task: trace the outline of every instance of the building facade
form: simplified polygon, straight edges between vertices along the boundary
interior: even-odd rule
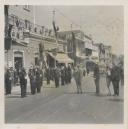
[[[107,45],[105,45],[102,43],[98,43],[94,44],[98,47],[99,59],[99,63],[101,70],[101,72],[104,72],[106,70],[106,66],[108,66],[112,64],[112,51],[111,46]]]
[[[11,38],[10,43],[11,46],[9,50],[5,51],[5,65],[8,67],[17,67],[19,65],[20,67],[24,66],[23,67],[27,66],[29,58],[29,53],[27,51],[27,47],[29,43],[29,39],[23,35],[26,30],[28,30],[28,25],[32,20],[33,22],[33,8],[32,6],[20,5],[8,5],[8,13],[4,16],[7,17],[5,22],[7,27],[8,29],[6,33],[9,33],[7,32],[11,33],[9,34]],[[10,32],[9,31],[10,28]],[[5,43],[6,45],[6,42]]]
[[[84,39],[84,33],[82,31],[78,30],[68,30],[70,31],[65,31],[59,32],[59,37],[62,37],[67,40],[67,52],[69,56],[73,61],[74,59],[74,65],[80,64],[84,64],[85,62],[85,43],[83,39]]]
[[[82,66],[85,67],[89,67],[89,69],[92,69],[92,67],[90,67],[90,65],[96,63],[94,62],[99,61],[99,58],[98,47],[93,44],[93,41],[91,37],[86,35],[85,33],[80,30],[73,30],[69,31],[64,31],[59,33],[60,37],[62,37],[67,40],[68,44],[67,46],[67,50],[69,57],[73,59],[75,64],[75,65],[80,64],[84,65]]]
[[[49,29],[43,26],[34,24],[34,17],[33,6],[23,5],[9,5],[8,8],[8,13],[6,13],[5,18],[6,21],[5,28],[8,28],[6,32],[7,33],[9,33],[9,30],[11,30],[9,36],[10,34],[11,40],[10,39],[11,44],[11,48],[7,50],[5,50],[5,64],[7,67],[11,67],[15,68],[20,67],[24,67],[28,70],[31,65],[39,65],[40,57],[40,43],[43,47],[43,51],[42,53],[43,57],[43,61],[45,61],[46,65],[48,65],[52,67],[55,67],[55,64],[58,63],[73,63],[73,62],[66,54],[67,48],[67,44],[66,40],[60,39],[61,38],[56,39],[55,36],[54,31],[53,29]],[[65,57],[63,60],[59,58],[61,55]]]

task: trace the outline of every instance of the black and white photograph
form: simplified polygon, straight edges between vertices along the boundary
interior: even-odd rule
[[[85,5],[81,6],[77,5],[73,6],[59,5],[19,5],[17,4],[13,5],[4,5],[4,84],[5,124],[82,124],[124,124],[124,7],[117,5]]]

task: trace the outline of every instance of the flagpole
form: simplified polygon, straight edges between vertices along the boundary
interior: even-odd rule
[[[36,22],[35,17],[35,6],[33,6],[33,17],[34,29],[35,27]]]
[[[55,57],[57,55],[58,49],[58,44],[57,33],[56,35],[57,31],[56,33],[55,20],[55,8],[53,11],[53,21],[54,25],[53,26],[55,35],[57,47]],[[56,58],[55,60],[55,68],[56,66]]]
[[[53,11],[53,21],[55,24],[55,8]],[[56,39],[57,49],[58,47],[58,39],[56,34]]]
[[[55,10],[53,10],[53,21],[55,21]]]

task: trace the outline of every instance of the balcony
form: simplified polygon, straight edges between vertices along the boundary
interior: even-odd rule
[[[35,24],[34,24],[29,21],[21,19],[16,16],[12,15],[8,16],[8,23],[12,25],[16,28],[18,29],[16,30],[23,30],[24,35],[27,36],[32,36],[36,37],[40,39],[44,39],[52,41],[54,41],[55,43],[56,39],[54,34],[54,30],[53,29],[49,29],[43,26],[42,26]],[[67,42],[65,41],[67,40],[62,39],[59,37],[58,36],[58,40],[63,43]]]

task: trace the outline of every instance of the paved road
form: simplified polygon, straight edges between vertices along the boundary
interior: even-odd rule
[[[5,98],[5,122],[8,123],[84,123],[103,123],[122,123],[123,121],[123,87],[120,87],[120,96],[118,97],[110,96],[106,96],[107,92],[107,90],[105,82],[105,78],[102,77],[100,83],[101,94],[100,96],[96,96],[94,92],[95,92],[95,86],[92,77],[88,76],[84,78],[83,83],[83,88],[84,94],[76,94],[76,88],[74,80],[72,80],[72,85],[62,86],[58,88],[55,88],[53,83],[49,86],[45,85],[42,90],[41,94],[31,95],[28,92],[28,96],[25,98],[20,98],[20,92],[19,88],[14,88],[11,96]],[[111,85],[111,89],[112,91],[112,87]],[[28,91],[29,92],[29,88]]]

